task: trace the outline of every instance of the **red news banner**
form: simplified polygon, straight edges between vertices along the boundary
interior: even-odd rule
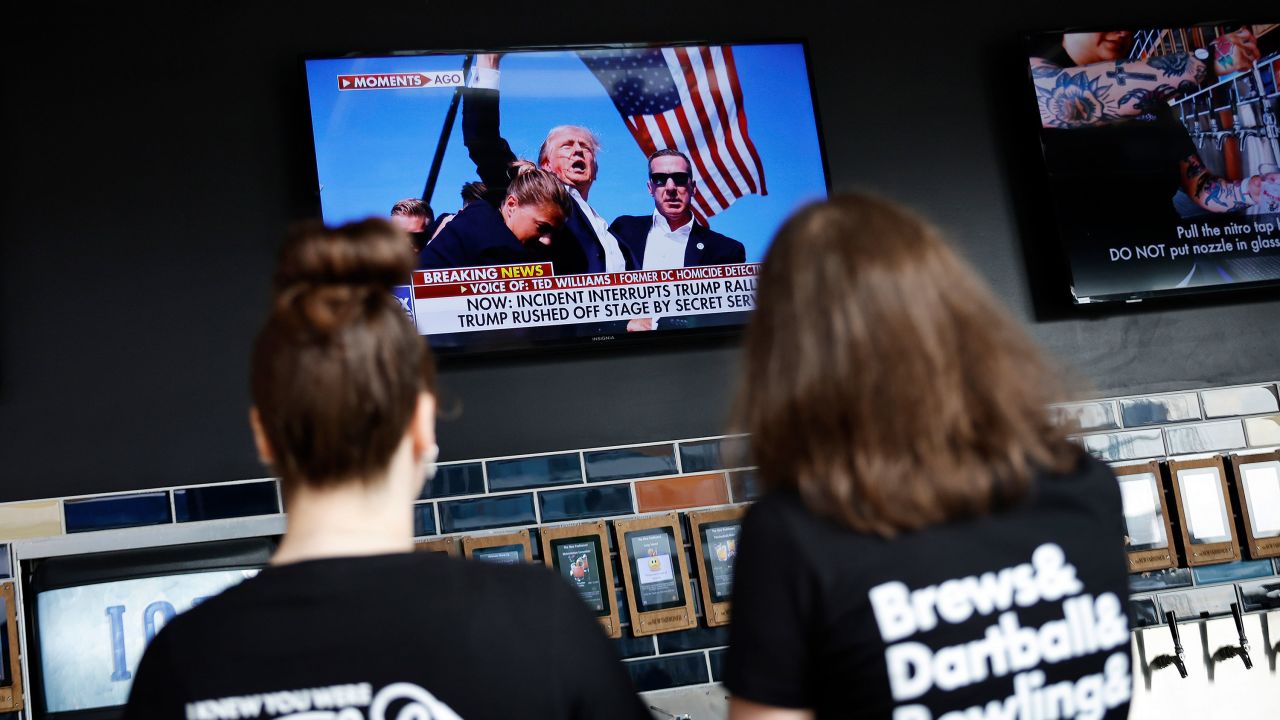
[[[753,309],[759,263],[708,266],[662,270],[553,276],[551,263],[414,271],[412,288],[415,320],[420,334],[452,333],[582,323],[748,311]]]

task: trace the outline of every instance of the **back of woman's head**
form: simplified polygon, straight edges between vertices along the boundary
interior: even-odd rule
[[[1058,398],[1055,374],[1022,329],[1005,313],[973,271],[948,248],[934,228],[894,203],[849,194],[806,207],[787,221],[773,242],[758,279],[757,308],[746,338],[744,376],[738,399],[738,414],[765,482],[772,487],[796,488],[808,508],[856,530],[884,535],[991,512],[1014,503],[1025,495],[1035,468],[1066,470],[1079,454],[1050,422],[1047,404]]]
[[[287,484],[302,482],[318,487],[354,478],[371,479],[385,471],[412,418],[420,393],[434,391],[434,367],[430,353],[391,291],[393,286],[407,283],[414,261],[407,238],[386,221],[373,219],[329,229],[317,223],[298,227],[281,249],[275,278],[272,312],[258,335],[252,356],[251,385],[253,400],[276,470]]]
[[[509,173],[512,177],[507,189],[508,195],[515,197],[518,205],[523,206],[532,205],[554,207],[566,218],[570,215],[573,201],[562,180],[553,173],[543,170],[528,161],[514,161],[509,168]]]

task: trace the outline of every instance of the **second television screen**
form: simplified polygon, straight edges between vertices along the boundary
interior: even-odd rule
[[[1042,33],[1029,37],[1029,75],[1039,116],[1041,142],[1057,224],[1069,261],[1075,302],[1125,301],[1158,296],[1280,284],[1280,140],[1276,119],[1280,114],[1280,25],[1269,23],[1230,23],[1179,27],[1104,28],[1099,31]]]
[[[390,216],[412,234],[419,267],[397,294],[418,328],[438,351],[472,351],[673,333],[742,324],[754,305],[755,272],[775,231],[795,208],[826,196],[827,183],[803,44],[580,48],[493,53],[408,55],[309,60],[306,64],[322,213],[327,224]],[[542,175],[512,164],[525,160]]]

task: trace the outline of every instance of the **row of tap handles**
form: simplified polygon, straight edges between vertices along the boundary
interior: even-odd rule
[[[1280,131],[1272,98],[1280,97],[1280,92],[1267,93],[1260,64],[1254,66],[1251,76],[1245,76],[1253,82],[1251,97],[1242,98],[1236,84],[1241,78],[1231,81],[1230,90],[1233,102],[1226,108],[1213,108],[1213,91],[1203,93],[1208,106],[1203,112],[1199,106],[1199,94],[1179,103],[1182,114],[1182,121],[1196,145],[1201,148],[1211,141],[1216,150],[1221,150],[1226,139],[1234,137],[1242,146],[1244,139],[1252,137],[1267,140],[1280,144]],[[1239,109],[1241,105],[1254,105],[1262,124],[1246,128],[1241,121]],[[1217,112],[1228,108],[1231,112],[1233,128],[1221,129]],[[1267,65],[1272,81],[1271,86],[1277,89],[1277,59],[1272,59]],[[1199,121],[1202,114],[1208,117],[1208,130],[1204,129]],[[1186,104],[1188,100],[1191,107],[1188,115]]]
[[[1233,108],[1233,115],[1236,121],[1233,128],[1228,130],[1220,129],[1217,117],[1211,114],[1209,118],[1209,127],[1208,131],[1200,129],[1198,122],[1189,129],[1189,134],[1197,146],[1203,148],[1207,142],[1212,142],[1216,150],[1221,150],[1226,139],[1234,136],[1241,144],[1246,138],[1253,137],[1272,140],[1280,140],[1280,128],[1277,124],[1276,116],[1264,103],[1263,118],[1263,125],[1259,127],[1244,127],[1239,122],[1237,111]]]
[[[1239,645],[1229,645],[1218,649],[1212,656],[1215,661],[1225,660],[1230,657],[1240,657],[1246,669],[1252,669],[1253,665],[1249,650],[1249,642],[1244,629],[1242,614],[1238,603],[1231,603],[1230,608],[1238,635]],[[1165,615],[1166,624],[1172,636],[1175,655],[1165,655],[1154,658],[1151,664],[1155,670],[1171,664],[1176,667],[1181,677],[1185,679],[1188,675],[1185,660],[1185,655],[1177,624],[1178,620],[1175,611],[1168,611]]]

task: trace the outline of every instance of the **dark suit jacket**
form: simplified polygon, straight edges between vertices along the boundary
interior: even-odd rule
[[[745,248],[741,243],[699,224],[695,221],[687,242],[684,259],[684,267],[741,263],[745,262]],[[610,227],[610,231],[630,250],[636,259],[636,268],[642,268],[647,236],[653,225],[653,216],[619,216]]]
[[[425,246],[419,256],[418,269],[429,269],[484,266],[546,261],[550,259],[548,249],[538,243],[522,244],[508,229],[499,212],[484,199],[472,203],[457,214],[440,233]]]
[[[462,120],[464,143],[481,179],[488,189],[485,198],[494,207],[500,207],[507,194],[509,164],[518,159],[500,133],[499,92],[495,90],[468,88],[463,91]],[[587,216],[575,202],[565,224],[552,235],[552,252],[556,275],[606,272],[605,252]],[[625,246],[622,246],[627,269],[633,269],[637,266]]]

